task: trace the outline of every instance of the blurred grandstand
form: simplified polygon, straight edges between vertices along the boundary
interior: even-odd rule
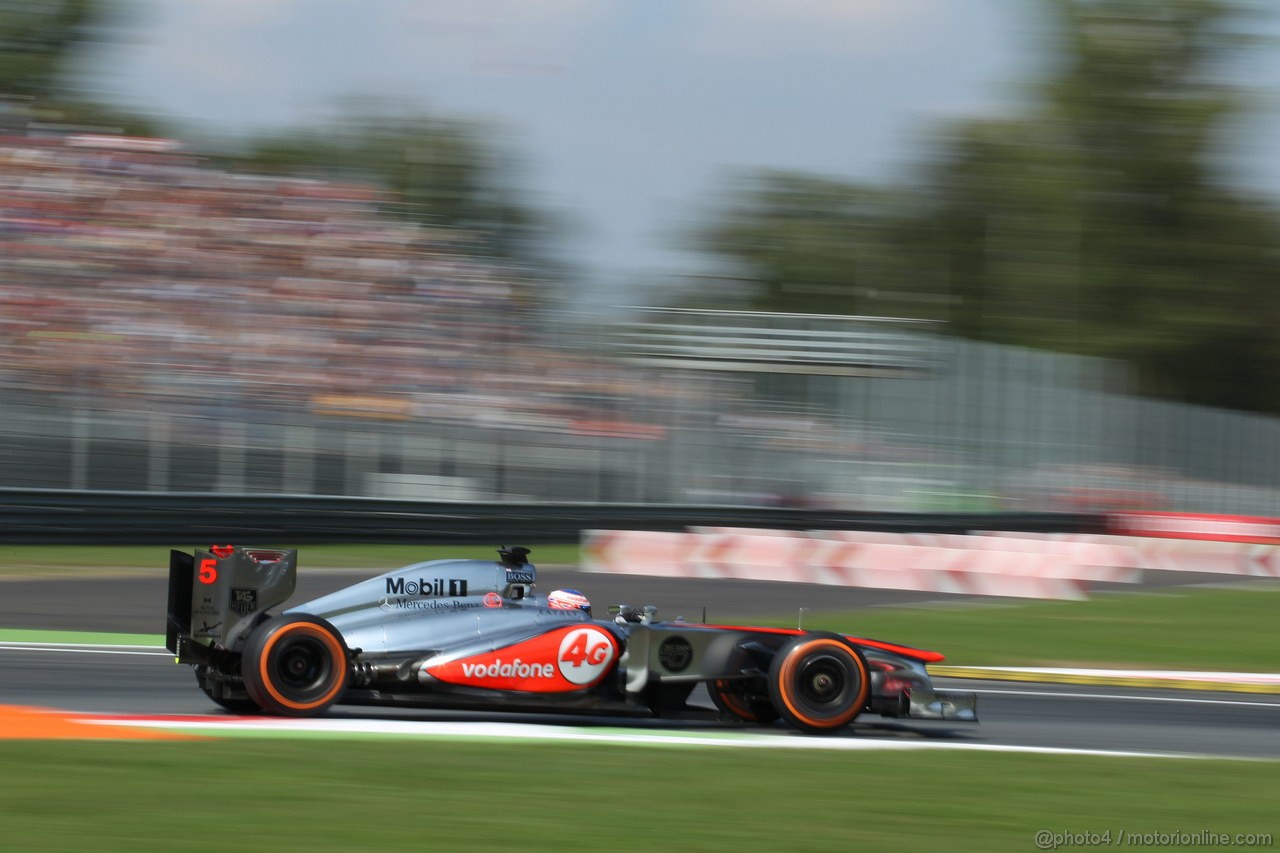
[[[1137,400],[1125,394],[1125,372],[1114,363],[957,341],[931,333],[927,324],[868,318],[639,309],[615,324],[548,306],[536,278],[475,251],[480,235],[407,223],[381,215],[388,200],[374,187],[340,182],[242,175],[208,164],[170,140],[73,133],[0,137],[0,485],[11,487],[344,494],[439,500],[556,500],[782,504],[894,510],[1155,508],[1276,513],[1280,428],[1268,419]]]

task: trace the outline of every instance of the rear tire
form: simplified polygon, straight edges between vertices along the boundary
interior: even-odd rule
[[[247,640],[241,661],[242,675],[250,698],[267,713],[301,717],[320,714],[342,697],[348,683],[348,653],[339,631],[324,619],[304,614],[274,616],[256,627]]]
[[[846,726],[856,718],[868,703],[870,679],[866,663],[861,654],[837,634],[814,632],[792,639],[780,649],[772,662],[769,680],[770,694],[775,710],[793,727],[812,733],[830,733]]]

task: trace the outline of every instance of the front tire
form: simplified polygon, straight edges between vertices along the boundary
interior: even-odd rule
[[[304,614],[274,616],[261,623],[249,636],[242,657],[242,674],[249,697],[267,713],[301,717],[320,714],[341,697],[348,683],[348,653],[338,631],[324,619]]]
[[[706,687],[712,702],[723,718],[730,717],[752,724],[767,725],[775,723],[779,716],[769,698],[767,679],[763,677],[754,677],[749,679],[737,678],[714,679],[708,682]],[[748,669],[756,669],[762,664],[749,651],[739,647],[731,655],[725,667],[726,674],[740,673]]]
[[[770,695],[774,708],[793,727],[812,733],[831,733],[850,724],[866,706],[869,697],[870,679],[866,663],[861,654],[838,635],[815,631],[791,640],[780,649],[771,664],[769,681]]]
[[[776,721],[779,715],[772,704],[748,693],[745,689],[745,683],[738,680],[718,679],[708,683],[707,687],[711,700],[722,716],[729,716],[750,724],[767,725]]]

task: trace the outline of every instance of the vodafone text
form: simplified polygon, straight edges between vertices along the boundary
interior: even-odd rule
[[[498,659],[489,664],[477,663],[462,663],[461,666],[464,676],[468,678],[542,678],[549,679],[555,677],[555,666],[549,663],[526,663],[517,658],[508,663]]]

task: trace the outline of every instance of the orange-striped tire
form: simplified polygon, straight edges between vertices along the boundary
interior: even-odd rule
[[[242,675],[249,697],[267,713],[301,717],[319,714],[341,698],[348,682],[348,653],[338,631],[323,618],[298,614],[272,617],[255,628],[248,638],[241,661]]]
[[[784,645],[775,656],[770,668],[769,685],[773,706],[784,720],[793,727],[813,733],[830,733],[848,725],[858,716],[869,700],[870,680],[867,665],[860,652],[838,635],[821,632],[813,632],[795,638]]]
[[[706,687],[713,703],[723,718],[732,717],[748,723],[766,725],[775,722],[779,716],[769,698],[767,680],[761,676],[749,678],[716,679],[708,682]],[[734,649],[724,667],[723,672],[740,674],[750,670],[757,670],[762,663],[748,651],[739,647]]]
[[[748,692],[746,683],[740,680],[713,680],[706,685],[713,703],[722,714],[734,717],[745,722],[764,725],[775,722],[779,716],[771,702]]]

